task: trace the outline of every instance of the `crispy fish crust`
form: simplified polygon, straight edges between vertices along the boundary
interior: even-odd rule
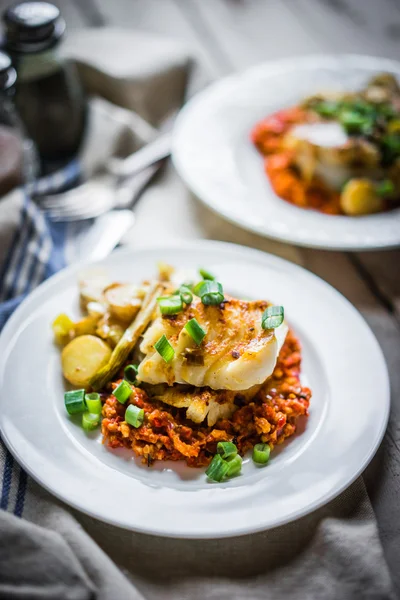
[[[269,303],[262,301],[251,301],[241,300],[226,296],[224,302],[217,306],[206,306],[197,298],[180,313],[172,316],[162,316],[158,308],[156,317],[144,335],[140,350],[145,356],[139,367],[138,377],[140,381],[156,385],[164,382],[170,386],[176,383],[192,385],[196,387],[208,387],[214,390],[224,390],[243,391],[263,383],[272,373],[288,330],[286,323],[274,330],[264,330],[261,325],[262,315]],[[168,365],[154,348],[154,344],[159,340],[165,334],[175,351],[174,359]],[[207,333],[201,344],[197,346],[185,329],[185,324],[194,317]]]
[[[214,425],[219,419],[231,417],[237,408],[240,405],[254,397],[259,390],[260,386],[254,386],[248,390],[239,392],[228,390],[213,390],[209,388],[195,388],[191,386],[176,384],[172,386],[162,384],[155,386],[146,386],[146,391],[151,399],[154,399],[177,408],[187,408],[186,417],[195,423],[201,423],[207,418],[207,424],[210,426]]]

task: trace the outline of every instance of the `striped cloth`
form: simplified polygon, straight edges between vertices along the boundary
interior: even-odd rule
[[[0,220],[4,224],[12,209],[14,227],[7,237],[2,233],[0,240],[0,331],[11,314],[28,294],[44,280],[66,265],[65,246],[67,228],[65,223],[54,223],[42,213],[34,199],[40,195],[62,191],[74,184],[80,177],[80,165],[75,159],[65,169],[25,187],[14,191],[10,196],[0,201]],[[27,476],[6,448],[0,438],[0,470],[1,486],[0,509],[7,510],[19,517],[22,517],[27,480]]]
[[[72,161],[65,169],[25,187],[14,191],[10,199],[17,214],[16,223],[7,248],[0,243],[1,254],[3,258],[0,262],[0,331],[7,319],[29,292],[45,279],[60,269],[65,266],[64,247],[66,228],[66,223],[53,223],[43,214],[33,199],[38,196],[64,190],[78,180],[80,173],[79,161]]]

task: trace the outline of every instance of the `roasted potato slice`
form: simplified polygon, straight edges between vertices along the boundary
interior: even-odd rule
[[[142,296],[140,288],[131,284],[113,284],[104,290],[104,296],[109,308],[110,314],[117,319],[124,322],[130,322],[138,312],[142,303]]]
[[[66,379],[73,385],[83,387],[87,387],[91,378],[97,373],[97,371],[107,363],[112,353],[111,348],[104,341],[97,337],[92,335],[83,335],[75,338],[64,347],[61,357],[63,374]]]
[[[340,200],[341,208],[345,214],[354,216],[371,214],[383,210],[384,206],[384,202],[382,198],[377,195],[375,185],[369,179],[352,179],[347,183],[343,189]]]
[[[95,330],[96,335],[102,338],[114,348],[118,343],[122,337],[127,326],[122,324],[114,319],[108,314],[107,314],[98,321],[96,331]]]
[[[80,274],[79,281],[80,299],[81,309],[86,310],[88,303],[93,302],[103,303],[103,290],[110,284],[110,280],[103,270],[93,268]]]
[[[89,315],[74,323],[73,333],[73,337],[77,337],[90,334],[95,334],[98,322],[100,318],[99,316],[91,316]]]

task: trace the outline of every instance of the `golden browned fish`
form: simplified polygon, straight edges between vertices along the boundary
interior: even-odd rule
[[[217,390],[226,390],[241,391],[263,383],[272,373],[288,330],[287,326],[284,322],[276,329],[264,330],[261,325],[262,315],[269,303],[262,301],[245,301],[226,296],[224,302],[216,306],[205,306],[197,296],[180,314],[169,316],[162,316],[158,308],[156,317],[145,333],[140,348],[145,357],[139,366],[138,379],[153,385],[163,383],[171,386],[176,383],[193,385],[198,388],[207,387]],[[164,334],[176,352],[171,362],[166,363],[153,346]],[[199,346],[194,341],[183,326],[194,317],[207,333]]]

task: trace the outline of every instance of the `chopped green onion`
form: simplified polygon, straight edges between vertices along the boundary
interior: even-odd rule
[[[195,295],[200,297],[200,293],[203,286],[205,282],[204,283],[204,279],[203,281],[201,281],[195,285],[193,286],[192,290]]]
[[[400,135],[395,133],[393,134],[385,135],[381,141],[381,148],[383,159],[383,163],[386,165],[391,164],[396,158],[400,156]]]
[[[154,345],[155,350],[159,353],[165,362],[168,363],[172,361],[175,355],[175,352],[172,346],[164,334],[162,336]]]
[[[270,447],[268,444],[260,443],[255,445],[253,449],[253,453],[252,457],[254,462],[257,464],[265,464],[268,462],[270,455]]]
[[[238,450],[237,449],[236,445],[232,442],[219,442],[217,446],[217,451],[220,456],[224,459],[237,455]]]
[[[325,101],[321,101],[316,103],[311,106],[312,109],[320,115],[324,117],[332,117],[337,116],[338,112],[339,112],[340,106],[339,102],[331,100],[327,100]]]
[[[340,122],[344,128],[348,133],[358,133],[369,124],[369,119],[362,115],[358,112],[351,110],[344,110],[340,113],[339,118]]]
[[[242,459],[240,455],[237,454],[233,456],[229,456],[226,460],[228,467],[227,477],[232,477],[237,475],[240,473],[242,465]]]
[[[217,453],[213,458],[209,466],[206,471],[206,474],[208,478],[214,481],[219,482],[227,475],[229,468],[228,463]]]
[[[84,395],[86,396],[85,397],[85,402],[89,413],[96,414],[100,415],[102,411],[102,405],[99,394],[95,392]]]
[[[113,394],[121,404],[126,404],[124,403],[128,400],[132,393],[132,389],[127,381],[123,380],[121,382],[113,392]]]
[[[196,285],[193,291],[196,295],[200,297],[203,304],[208,305],[217,305],[224,301],[224,297],[222,285],[218,282],[209,280],[206,280]]]
[[[388,179],[387,179],[378,183],[376,187],[376,191],[379,196],[384,197],[390,196],[394,194],[395,191],[395,187],[392,181]]]
[[[100,416],[99,414],[95,414],[88,412],[84,412],[82,415],[82,426],[84,430],[89,431],[93,430],[98,427],[98,426],[100,422]]]
[[[157,299],[162,315],[173,315],[178,313],[183,310],[183,305],[181,295],[172,295],[168,296],[160,297]]]
[[[130,364],[125,367],[124,372],[124,376],[127,381],[132,384],[135,384],[138,372],[138,365],[132,364]]]
[[[205,336],[207,332],[198,322],[194,317],[186,323],[185,328],[186,330],[197,345],[200,345]]]
[[[64,395],[64,399],[65,407],[67,411],[70,415],[86,411],[85,398],[85,389],[78,389],[80,390],[67,391]]]
[[[127,407],[125,414],[125,421],[132,426],[138,429],[142,424],[144,420],[144,410],[132,404]]]
[[[282,323],[284,319],[284,310],[283,306],[269,306],[264,312],[262,316],[262,329],[273,329],[279,327]]]
[[[200,268],[199,271],[200,276],[204,279],[202,280],[211,280],[211,281],[215,280],[215,276],[211,274],[211,273],[204,269]]]
[[[193,296],[192,292],[189,287],[185,285],[181,285],[178,291],[182,300],[185,304],[189,304],[193,301]]]

